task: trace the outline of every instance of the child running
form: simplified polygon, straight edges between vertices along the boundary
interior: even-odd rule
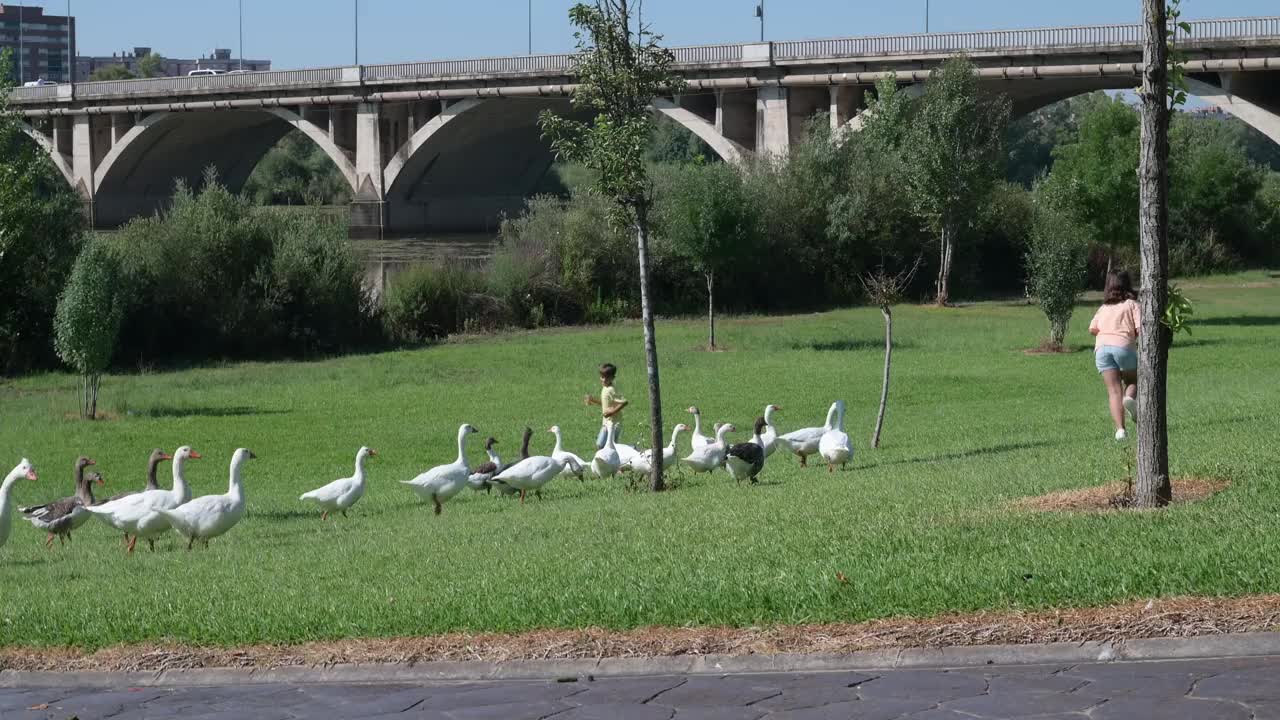
[[[599,399],[589,395],[585,397],[585,402],[590,405],[599,405],[602,410],[602,426],[597,439],[597,448],[603,448],[607,441],[609,433],[616,425],[621,432],[622,413],[629,403],[620,393],[615,384],[617,370],[616,366],[610,363],[606,363],[601,366],[599,371],[602,388]],[[618,437],[615,433],[615,442]]]
[[[1097,311],[1090,324],[1090,333],[1095,336],[1095,364],[1108,392],[1110,412],[1116,428],[1115,439],[1120,442],[1126,439],[1125,411],[1137,422],[1136,390],[1138,358],[1136,350],[1136,341],[1141,327],[1141,313],[1128,271],[1108,274],[1104,292],[1104,305]]]

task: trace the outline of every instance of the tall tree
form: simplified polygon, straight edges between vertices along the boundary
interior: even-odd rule
[[[645,155],[655,126],[649,104],[661,93],[679,93],[685,84],[673,71],[674,53],[661,47],[661,36],[652,34],[635,14],[637,0],[598,0],[592,5],[579,3],[569,10],[579,53],[575,70],[578,83],[572,98],[573,108],[593,116],[588,123],[544,111],[539,121],[557,153],[566,161],[582,163],[600,174],[595,189],[613,200],[617,219],[631,226],[636,237],[642,315],[651,417],[651,448],[664,446],[659,370],[649,273],[649,216],[653,202],[653,188],[646,171]],[[655,451],[650,487],[654,492],[664,489],[662,454]]]
[[[163,56],[157,53],[152,52],[138,59],[137,66],[138,75],[143,78],[149,78],[160,77],[164,75],[164,60]]]
[[[1166,395],[1168,351],[1171,338],[1169,328],[1163,323],[1168,296],[1168,235],[1170,88],[1170,56],[1168,15],[1164,0],[1141,0],[1145,31],[1141,99],[1140,197],[1141,313],[1142,331],[1139,338],[1137,473],[1135,499],[1138,507],[1150,508],[1164,506],[1173,499],[1169,474]]]
[[[112,64],[96,69],[90,76],[90,81],[102,81],[131,80],[137,78],[124,64]]]
[[[1002,138],[1010,113],[1010,104],[1006,97],[986,97],[982,92],[974,65],[964,56],[948,60],[931,74],[920,107],[915,114],[908,151],[909,178],[918,212],[932,224],[939,237],[939,260],[935,300],[939,306],[949,303],[949,286],[955,248],[968,214],[981,205],[998,176],[1003,172]]]

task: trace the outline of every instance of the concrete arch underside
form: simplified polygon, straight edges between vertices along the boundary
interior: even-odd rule
[[[60,174],[71,188],[76,189],[76,185],[70,159],[65,155],[58,151],[49,137],[39,132],[23,121],[20,126],[23,133],[33,140],[50,159]]]
[[[343,173],[349,184],[354,182],[354,167],[349,157],[330,142],[326,133],[288,110],[274,108],[248,111],[233,110],[210,112],[162,112],[146,116],[117,141],[99,164],[94,173],[95,224],[104,227],[118,226],[133,218],[155,213],[170,203],[176,183],[180,180],[192,187],[200,187],[205,169],[214,168],[223,184],[235,193],[240,191],[263,156],[292,128],[297,128],[322,147]]]
[[[567,98],[502,98],[485,100],[471,99],[454,103],[415,132],[392,156],[385,171],[388,228],[393,232],[494,230],[504,215],[515,216],[543,184],[556,157],[537,122],[543,110],[564,114],[573,113]],[[746,155],[743,149],[716,133],[713,125],[666,100],[655,101],[654,113],[669,116],[702,138],[726,161],[737,163]]]

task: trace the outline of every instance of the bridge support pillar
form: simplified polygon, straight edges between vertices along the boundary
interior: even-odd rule
[[[786,156],[790,148],[790,112],[788,102],[788,89],[780,86],[770,85],[759,88],[757,99],[757,134],[755,148],[760,155]]]
[[[362,103],[356,107],[355,148],[356,191],[351,205],[349,229],[351,237],[367,239],[382,239],[387,226],[388,212],[385,194],[383,167],[382,119],[380,104]]]
[[[89,226],[93,227],[96,220],[94,202],[94,148],[91,115],[77,115],[73,117],[71,131],[71,149],[74,189],[81,199]]]

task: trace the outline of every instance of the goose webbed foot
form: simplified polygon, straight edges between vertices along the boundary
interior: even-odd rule
[[[137,536],[135,535],[130,538],[130,539],[127,545],[127,551],[130,555],[134,552],[137,540]]]
[[[188,544],[186,549],[188,553],[192,550],[195,538],[193,535],[189,540]]]
[[[324,522],[327,521],[328,517],[328,511],[322,511],[321,519],[323,523]]]
[[[432,496],[434,507],[434,514],[438,516],[442,514],[442,505],[439,500],[436,496]]]
[[[149,538],[148,541],[149,548],[152,553],[156,552],[155,539],[153,538]]]
[[[47,536],[45,543],[46,549],[51,549],[53,543],[54,535],[51,531]]]

